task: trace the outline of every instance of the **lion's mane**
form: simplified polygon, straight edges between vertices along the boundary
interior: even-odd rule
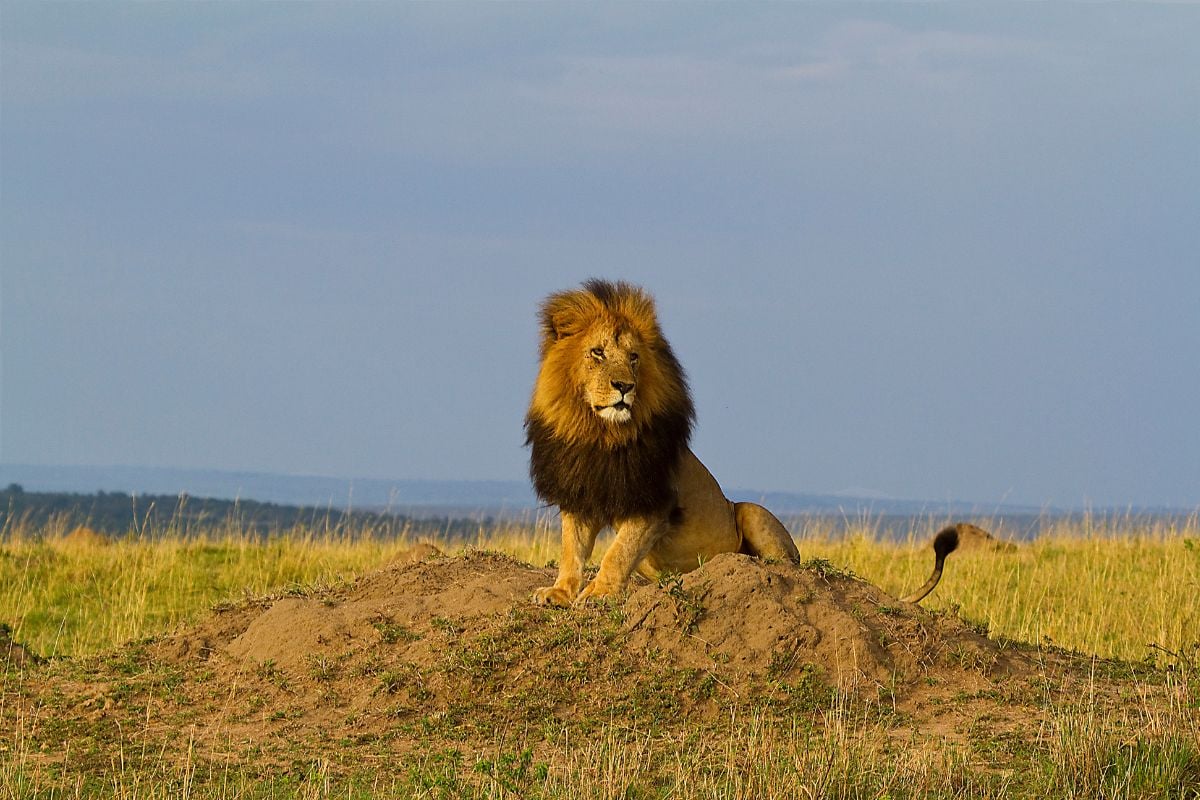
[[[673,509],[676,499],[672,483],[681,457],[687,448],[695,414],[683,370],[660,329],[651,297],[635,285],[592,279],[577,290],[551,295],[541,306],[540,370],[525,423],[526,444],[531,447],[530,476],[540,498],[565,512],[606,522]],[[632,331],[641,343],[637,402],[632,406],[633,421],[621,426],[598,417],[588,404],[574,365],[585,357],[586,334],[601,325],[613,332]]]

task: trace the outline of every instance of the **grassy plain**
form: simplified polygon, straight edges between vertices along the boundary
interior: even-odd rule
[[[11,625],[14,638],[46,656],[76,656],[100,653],[128,641],[159,634],[203,614],[215,604],[294,587],[345,581],[382,565],[414,544],[408,537],[384,541],[358,530],[301,528],[264,539],[230,528],[209,537],[185,537],[154,530],[100,544],[74,540],[63,531],[15,528],[0,547],[0,623]],[[1170,521],[1126,518],[1049,523],[1043,533],[1012,551],[968,550],[953,554],[940,587],[924,604],[929,609],[950,609],[987,628],[991,634],[1029,643],[1045,643],[1105,658],[1162,661],[1171,653],[1188,654],[1200,640],[1200,520]],[[897,595],[923,583],[930,567],[928,545],[918,534],[900,543],[881,538],[868,520],[842,534],[818,523],[797,537],[804,559],[822,558]],[[450,556],[471,548],[499,551],[534,565],[554,561],[559,547],[556,523],[550,519],[523,524],[483,525],[473,539],[429,540]],[[606,542],[600,541],[592,563],[601,558]]]
[[[297,757],[293,767],[268,776],[243,766],[218,768],[211,759],[158,755],[123,731],[104,742],[93,726],[54,735],[56,691],[38,690],[41,672],[69,685],[110,678],[132,694],[173,691],[178,680],[142,658],[139,643],[204,618],[215,605],[243,604],[263,595],[317,596],[381,566],[415,543],[405,538],[381,542],[366,531],[297,529],[262,540],[231,527],[207,538],[181,537],[168,530],[143,532],[104,543],[72,539],[63,530],[12,528],[0,543],[0,622],[9,626],[12,639],[53,660],[48,665],[4,673],[0,723],[13,726],[9,739],[0,734],[0,797],[114,796],[119,797],[737,797],[1145,797],[1200,798],[1200,535],[1197,518],[1175,523],[1132,518],[1053,523],[1011,552],[981,549],[956,553],[927,608],[963,618],[991,637],[1093,655],[1091,670],[1124,680],[1119,689],[1044,694],[1040,733],[1033,739],[989,727],[984,713],[965,747],[905,732],[904,721],[835,692],[788,714],[740,708],[727,719],[659,726],[649,719],[591,720],[555,731],[525,730],[497,738],[491,754],[449,747],[412,749],[385,770],[373,750],[355,768],[333,768],[329,759]],[[848,570],[896,595],[923,582],[931,564],[923,534],[898,543],[882,539],[867,521],[846,535],[812,524],[797,535],[803,557]],[[538,565],[554,560],[559,546],[553,520],[481,529],[473,540],[434,541],[447,554],[486,548]],[[562,614],[542,620],[562,638],[586,641],[603,617]],[[46,751],[47,741],[73,741],[96,762],[86,770],[74,771]],[[547,759],[542,747],[553,740],[562,755]],[[448,732],[430,728],[430,741],[442,741]]]

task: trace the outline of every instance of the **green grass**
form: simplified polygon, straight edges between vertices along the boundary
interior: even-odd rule
[[[692,735],[679,736],[619,723],[603,724],[588,735],[566,729],[549,732],[552,748],[535,736],[516,735],[478,753],[442,744],[389,754],[386,749],[363,752],[352,743],[342,743],[326,757],[294,761],[286,767],[268,771],[188,752],[180,762],[167,759],[139,744],[136,736],[116,730],[110,760],[93,774],[56,774],[39,766],[37,752],[19,751],[15,760],[0,764],[0,797],[191,798],[394,798],[630,798],[688,800],[803,797],[920,800],[927,798],[1134,798],[1141,800],[1193,800],[1200,795],[1200,756],[1194,728],[1129,742],[1086,725],[1087,715],[1065,714],[1048,725],[1041,745],[995,740],[988,748],[938,747],[916,737],[908,738],[856,712],[852,705],[836,701],[816,722],[786,721],[760,716],[717,721]],[[346,769],[347,760],[362,755],[363,765]]]
[[[1014,732],[984,712],[955,738],[914,732],[882,702],[867,706],[807,676],[771,704],[731,705],[724,717],[684,720],[673,701],[684,693],[725,691],[694,671],[670,668],[628,675],[632,708],[608,718],[557,716],[553,691],[585,690],[622,627],[617,607],[586,614],[535,610],[515,614],[488,634],[465,635],[454,617],[437,618],[424,635],[445,637],[440,668],[484,687],[519,668],[527,648],[571,648],[581,668],[568,659],[542,693],[512,697],[492,717],[471,708],[479,700],[467,687],[454,707],[415,710],[382,739],[295,742],[293,750],[268,751],[241,740],[218,752],[193,749],[185,701],[171,718],[156,718],[152,699],[183,693],[222,708],[232,694],[220,681],[154,666],[135,643],[201,617],[214,607],[268,594],[310,595],[382,566],[412,545],[407,541],[381,541],[344,532],[298,530],[264,541],[231,530],[207,540],[151,531],[100,546],[75,543],[58,533],[16,528],[0,544],[0,620],[37,653],[63,657],[34,673],[8,672],[0,692],[0,798],[118,797],[123,798],[653,798],[1118,798],[1200,800],[1200,603],[1200,525],[1194,520],[1174,529],[1123,521],[1051,527],[1013,552],[972,550],[951,555],[943,582],[924,605],[941,613],[960,614],[989,635],[1099,655],[1082,680],[1046,673],[1041,689],[1003,688],[1038,717],[1035,736]],[[850,572],[899,595],[924,581],[932,562],[925,536],[898,543],[880,540],[869,524],[843,538],[812,530],[798,542],[807,565],[835,577]],[[558,533],[549,523],[489,532],[470,542],[438,543],[448,553],[481,546],[539,565],[557,557]],[[291,704],[287,674],[268,661],[256,668],[265,694],[240,710],[287,727],[303,711]],[[423,676],[380,659],[365,672],[374,701],[385,709]],[[402,647],[421,636],[405,623],[382,615],[373,623],[382,647]],[[702,612],[678,580],[662,581],[685,633]],[[305,663],[305,675],[325,689],[346,678],[352,666],[315,657]],[[79,712],[78,700],[100,676],[106,699]],[[993,708],[1011,698],[986,696]]]
[[[264,540],[230,531],[213,539],[184,538],[165,531],[118,539],[106,546],[78,545],[61,536],[17,529],[0,546],[0,622],[12,627],[14,637],[42,655],[83,655],[105,651],[121,643],[164,632],[209,610],[214,604],[299,587],[344,581],[381,566],[411,545],[407,540],[385,541],[348,532],[318,533],[302,529]],[[1200,604],[1193,601],[1200,583],[1200,523],[1194,519],[1179,528],[1152,527],[1131,520],[1098,526],[1089,522],[1055,526],[1014,552],[970,550],[951,555],[942,584],[923,605],[960,614],[996,636],[1032,643],[1046,643],[1107,658],[1180,662],[1196,658],[1200,632]],[[898,543],[876,538],[869,524],[841,538],[818,532],[798,541],[805,561],[839,573],[849,571],[899,596],[923,582],[933,564],[925,536]],[[545,522],[484,533],[472,541],[436,542],[450,555],[470,546],[496,550],[537,565],[557,558],[558,534]],[[603,556],[603,540],[593,561]]]
[[[264,540],[228,535],[216,540],[150,536],[119,539],[106,546],[76,545],[65,539],[19,533],[0,545],[0,621],[9,621],[15,639],[46,656],[91,654],[104,651],[124,642],[163,632],[210,609],[215,603],[285,590],[291,587],[345,580],[381,564],[399,547],[398,543],[333,537],[316,537],[299,531],[297,535]]]
[[[1104,658],[1178,660],[1181,656],[1194,657],[1200,637],[1200,604],[1193,600],[1200,588],[1200,524],[1195,517],[1181,526],[1149,525],[1132,519],[1099,525],[1086,520],[1075,524],[1054,524],[1014,551],[968,550],[950,555],[941,585],[922,603],[928,609],[953,611],[985,628],[992,636],[1032,643],[1047,643]],[[819,555],[898,595],[921,585],[933,564],[925,537],[898,544],[878,540],[867,531],[836,541],[800,542],[803,556]]]

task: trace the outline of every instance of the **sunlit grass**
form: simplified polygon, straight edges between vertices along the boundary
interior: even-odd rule
[[[985,624],[991,634],[1030,643],[1046,643],[1099,656],[1135,660],[1164,652],[1187,653],[1200,641],[1200,604],[1194,601],[1200,590],[1200,527],[1194,518],[1182,524],[1170,525],[1114,521],[1098,527],[1087,520],[1071,523],[1052,522],[1035,538],[1011,550],[969,549],[952,554],[940,586],[923,604],[927,609],[955,609],[970,621]],[[933,564],[926,537],[895,544],[863,534],[842,539],[801,542],[802,553],[816,553],[897,595],[922,584]]]
[[[1186,668],[1129,673],[1117,704],[1077,682],[1049,685],[1036,736],[1016,739],[983,724],[955,743],[905,730],[903,718],[880,717],[870,707],[838,695],[811,718],[738,711],[687,730],[633,726],[624,720],[556,721],[563,729],[514,731],[490,753],[469,752],[442,742],[397,753],[386,770],[370,759],[296,762],[278,774],[252,761],[237,763],[146,748],[142,732],[117,727],[114,740],[91,744],[108,758],[78,772],[45,757],[45,741],[59,714],[53,692],[25,702],[21,672],[5,675],[0,708],[10,733],[0,737],[0,797],[243,798],[324,797],[601,797],[692,798],[807,797],[890,798],[1025,797],[1200,798],[1200,723],[1194,687],[1200,624],[1195,596],[1200,585],[1200,525],[1194,519],[1176,524],[1127,520],[1048,522],[1035,538],[1010,550],[967,549],[952,556],[943,582],[924,606],[951,610],[987,627],[991,635],[1131,660],[1153,657]],[[202,617],[216,603],[349,580],[385,565],[416,543],[408,536],[387,540],[344,528],[296,529],[263,540],[231,526],[208,538],[145,529],[104,544],[68,536],[61,530],[17,527],[0,540],[0,620],[37,653],[62,656],[100,653]],[[923,583],[932,564],[927,540],[937,524],[894,543],[867,520],[844,534],[827,524],[804,524],[798,540],[804,559],[821,558],[897,594]],[[550,515],[536,521],[482,527],[474,538],[433,542],[450,556],[470,547],[497,550],[539,566],[558,557],[558,522]],[[146,731],[177,724],[175,718],[153,719],[147,704]]]
[[[169,630],[180,622],[193,618],[219,601],[268,593],[292,585],[349,579],[384,562],[405,543],[297,533],[265,540],[229,534],[214,538],[147,537],[118,539],[107,545],[78,544],[64,538],[16,535],[0,548],[0,619],[13,627],[13,636],[43,655],[80,655],[103,651],[126,641]]]
[[[141,531],[103,545],[75,541],[60,530],[13,529],[0,544],[0,622],[11,626],[14,638],[43,655],[80,655],[104,651],[126,641],[160,633],[197,617],[218,602],[283,590],[290,586],[344,581],[378,568],[415,543],[407,537],[386,540],[345,529],[298,529],[264,539],[230,527],[213,537],[186,537],[166,531]],[[1100,656],[1136,660],[1152,655],[1193,654],[1200,635],[1200,524],[1194,519],[1171,525],[1127,520],[1048,522],[1045,531],[1011,551],[969,549],[952,555],[942,583],[924,606],[958,611],[969,620],[986,625],[991,635],[1034,643],[1047,643]],[[798,541],[804,558],[823,558],[897,595],[922,584],[932,564],[927,531],[899,543],[881,537],[868,520],[843,535],[823,526],[806,526]],[[454,554],[468,547],[497,550],[538,566],[558,558],[559,540],[556,521],[548,515],[535,521],[482,527],[475,538],[433,541],[446,553]],[[600,540],[593,563],[602,555],[607,540]]]

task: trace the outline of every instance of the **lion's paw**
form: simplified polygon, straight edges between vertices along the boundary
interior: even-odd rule
[[[607,600],[614,597],[620,593],[621,589],[603,585],[599,585],[594,581],[585,587],[574,601],[574,606],[581,606],[591,602],[597,602]]]
[[[546,605],[562,607],[570,607],[574,598],[567,590],[559,586],[555,586],[543,587],[535,590],[533,596],[533,602],[538,605]]]

